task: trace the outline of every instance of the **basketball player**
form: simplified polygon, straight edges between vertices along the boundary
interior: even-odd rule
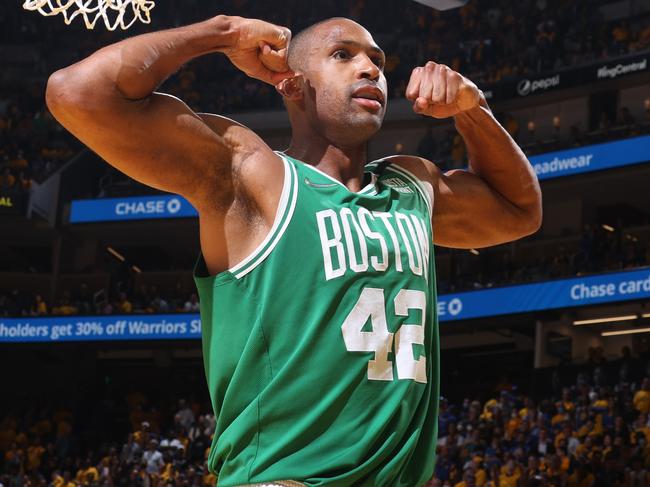
[[[367,163],[366,143],[380,129],[388,102],[383,53],[363,26],[339,17],[313,25],[290,42],[289,30],[258,20],[221,16],[194,25],[142,35],[105,47],[82,61],[53,74],[47,86],[47,104],[60,122],[109,163],[143,184],[185,196],[199,212],[201,254],[194,273],[200,295],[205,371],[217,423],[208,463],[222,487],[252,484],[270,485],[418,487],[423,485],[433,474],[439,389],[439,353],[433,244],[464,249],[496,245],[529,235],[539,228],[542,214],[540,188],[526,157],[492,115],[480,90],[469,80],[435,61],[414,69],[406,93],[416,113],[437,118],[452,117],[469,150],[470,169],[441,172],[433,163],[417,157],[394,156]],[[177,98],[154,91],[159,84],[192,58],[214,52],[224,53],[244,73],[274,85],[286,104],[292,127],[292,140],[286,152],[273,152],[260,137],[242,125],[219,115],[195,113]]]

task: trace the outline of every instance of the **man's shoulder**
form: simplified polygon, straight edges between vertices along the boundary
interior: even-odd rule
[[[385,157],[381,159],[390,162],[390,165],[394,165],[406,170],[416,176],[419,180],[431,183],[432,185],[436,183],[441,173],[440,169],[432,162],[424,158],[417,156],[397,154]]]
[[[267,164],[270,161],[279,161],[281,160],[262,138],[251,129],[237,121],[220,115],[202,112],[197,114],[210,129],[218,135],[228,141],[235,151],[233,162],[237,159],[242,160],[260,160]]]
[[[402,173],[406,173],[417,180],[417,185],[424,190],[424,195],[431,212],[433,211],[435,195],[440,182],[441,172],[431,161],[417,156],[403,155],[402,154],[385,157],[382,160],[389,163],[388,168],[392,167],[400,168]]]

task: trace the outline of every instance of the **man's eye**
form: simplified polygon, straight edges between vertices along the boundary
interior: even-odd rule
[[[374,64],[381,69],[383,69],[385,64],[383,59],[381,58],[376,58],[372,60]]]
[[[342,50],[338,50],[333,53],[333,57],[336,59],[348,59],[349,57],[348,53],[346,51]]]

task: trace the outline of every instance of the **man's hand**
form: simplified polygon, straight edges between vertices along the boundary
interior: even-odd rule
[[[291,37],[291,33],[289,29],[256,19],[250,19],[238,17],[234,17],[232,27],[236,33],[236,43],[223,51],[234,65],[249,76],[274,85],[286,78],[294,76],[287,63],[288,48]]]
[[[413,102],[413,109],[416,113],[437,118],[445,118],[454,116],[460,113],[471,109],[479,105],[481,100],[481,92],[473,82],[451,69],[447,66],[430,61],[423,67],[416,67],[412,72],[406,91],[406,98]]]

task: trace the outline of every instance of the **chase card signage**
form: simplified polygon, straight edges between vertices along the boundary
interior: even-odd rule
[[[650,267],[642,270],[616,273],[602,274],[591,276],[515,286],[511,286],[452,294],[440,295],[438,301],[438,314],[440,322],[538,311],[550,309],[569,308],[603,303],[650,299]]]
[[[650,162],[650,135],[646,135],[613,142],[591,145],[573,149],[542,154],[528,157],[537,175],[540,180],[614,168],[639,163]],[[159,195],[155,196],[104,199],[74,200],[71,204],[70,223],[84,223],[93,222],[198,217],[197,212],[185,198],[175,195]],[[13,204],[14,200],[3,199],[0,193],[0,213],[3,205]]]
[[[118,221],[152,219],[197,217],[197,212],[186,199],[176,195],[151,196],[122,198],[76,200],[71,202],[70,223],[82,223],[106,221]]]
[[[569,308],[604,303],[650,299],[650,267],[634,271],[602,274],[576,278],[450,294],[438,295],[437,310],[439,321],[444,322],[539,311],[550,309]],[[80,341],[195,339],[201,338],[201,324],[199,314],[179,314],[161,315],[68,316],[9,318],[0,317],[0,342],[55,342]]]

